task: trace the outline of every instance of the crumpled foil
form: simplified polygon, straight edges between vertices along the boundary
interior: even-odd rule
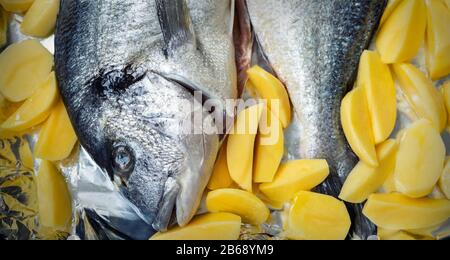
[[[35,177],[40,161],[34,158],[29,158],[37,139],[37,132],[24,136],[0,141],[0,239],[24,240],[29,239],[69,239],[73,240],[122,239],[136,239],[141,240],[148,239],[150,235],[147,230],[150,224],[146,222],[137,208],[122,195],[106,173],[96,165],[90,156],[81,146],[77,146],[69,158],[57,164],[67,183],[72,197],[73,221],[70,233],[54,230],[50,230],[39,227],[37,196]],[[273,211],[268,222],[259,227],[243,225],[240,239],[247,240],[270,240],[283,239],[283,220],[287,211]],[[400,92],[398,97],[399,105],[399,115],[395,133],[411,124],[417,117]],[[8,44],[31,38],[20,33],[20,24],[23,18],[19,15],[11,15],[8,36]],[[449,237],[450,220],[441,228],[435,231],[435,235],[439,238]],[[54,36],[45,39],[41,39],[41,43],[52,53],[54,53]],[[287,130],[286,135],[292,137],[301,130],[295,119],[293,125]],[[414,63],[425,72],[423,49]],[[444,134],[444,139],[447,146],[447,151],[450,151],[450,138],[449,134]],[[288,153],[285,160],[295,159],[298,155]],[[286,148],[289,152],[294,144],[287,144]],[[438,87],[450,77],[436,83]]]

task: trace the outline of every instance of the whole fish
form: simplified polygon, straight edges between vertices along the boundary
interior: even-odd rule
[[[237,97],[236,69],[232,31],[234,19],[234,0],[121,0],[62,0],[55,37],[55,66],[61,94],[81,144],[93,158],[97,164],[105,170],[126,198],[134,204],[149,225],[149,232],[164,231],[170,224],[173,211],[180,226],[186,225],[196,212],[213,167],[220,144],[221,136],[217,133],[208,133],[202,125],[215,127],[212,114],[194,96],[194,92],[199,91],[202,97],[222,101]],[[189,129],[196,107],[202,117],[200,123],[200,132],[195,134]]]
[[[256,47],[258,60],[266,63],[285,84],[290,95],[298,122],[298,127],[294,126],[288,130],[289,136],[287,143],[296,144],[290,152],[296,157],[311,159],[327,159],[331,169],[331,175],[318,191],[338,197],[343,182],[358,160],[351,150],[344,135],[340,120],[340,108],[343,97],[353,86],[360,57],[364,49],[367,48],[377,28],[386,3],[384,0],[246,0],[247,10],[257,43]],[[375,233],[375,227],[361,214],[361,205],[355,205],[351,211],[353,215],[354,231],[360,238],[366,238]],[[249,45],[246,54],[252,53]],[[238,7],[244,6],[241,2]],[[240,58],[244,61],[250,59]]]

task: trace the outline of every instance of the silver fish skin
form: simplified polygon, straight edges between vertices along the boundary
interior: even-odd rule
[[[294,109],[298,126],[288,130],[289,135],[287,143],[296,144],[291,151],[294,157],[312,159],[327,159],[331,169],[331,177],[317,190],[337,197],[344,181],[357,162],[357,158],[350,149],[342,129],[340,118],[340,108],[343,97],[353,86],[360,57],[364,49],[368,46],[377,28],[387,1],[377,0],[246,0],[248,12],[260,52],[270,67],[285,84],[289,93]],[[375,226],[361,214],[361,205],[351,206],[350,212],[353,217],[353,230],[357,236],[364,239],[375,233]]]
[[[237,98],[236,68],[232,32],[234,17],[234,0],[121,0],[62,0],[55,36],[55,66],[60,92],[80,141],[82,145],[98,164],[107,172],[123,193],[137,208],[144,219],[149,225],[149,233],[165,230],[171,222],[172,211],[176,212],[176,219],[179,225],[186,225],[196,212],[213,167],[220,144],[220,135],[201,130],[200,134],[192,134],[183,127],[193,119],[193,108],[200,107],[204,125],[214,125],[212,116],[193,96],[193,91],[201,91],[204,96],[221,100]]]

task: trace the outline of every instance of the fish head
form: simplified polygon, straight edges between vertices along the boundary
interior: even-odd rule
[[[195,214],[208,181],[219,149],[219,136],[210,129],[206,131],[207,126],[214,127],[212,114],[205,110],[200,101],[196,100],[190,90],[178,83],[167,79],[163,76],[145,69],[126,67],[124,69],[103,73],[101,83],[97,80],[91,81],[94,86],[89,89],[101,90],[97,93],[101,98],[100,117],[95,136],[101,136],[91,153],[95,161],[103,167],[125,197],[136,206],[142,218],[157,230],[166,230],[174,214],[178,224],[185,225]],[[88,126],[83,131],[89,131],[88,136],[94,136]]]

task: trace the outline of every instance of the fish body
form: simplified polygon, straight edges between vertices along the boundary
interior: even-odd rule
[[[364,49],[368,46],[377,28],[387,1],[372,0],[246,0],[248,13],[259,49],[264,59],[275,73],[285,84],[289,93],[298,123],[288,130],[289,136],[287,143],[291,143],[289,152],[295,157],[309,159],[327,159],[332,173],[328,180],[318,190],[337,197],[344,181],[357,162],[357,158],[351,150],[343,132],[340,119],[340,110],[341,102],[347,92],[353,87],[360,57]],[[355,206],[354,215],[355,234],[363,238],[374,234],[374,226],[362,216],[360,206]]]
[[[176,211],[176,219],[179,225],[187,224],[196,211],[212,170],[220,144],[220,135],[206,132],[202,129],[198,135],[189,129],[196,106],[203,117],[200,123],[213,125],[212,116],[193,95],[193,91],[200,91],[204,96],[221,100],[237,98],[236,72],[232,34],[234,15],[234,1],[230,0],[125,0],[121,1],[111,0],[92,1],[88,0],[62,0],[55,36],[55,67],[61,95],[81,144],[100,167],[104,169],[118,186],[123,195],[135,205],[151,229],[164,231],[170,223],[172,212]]]

